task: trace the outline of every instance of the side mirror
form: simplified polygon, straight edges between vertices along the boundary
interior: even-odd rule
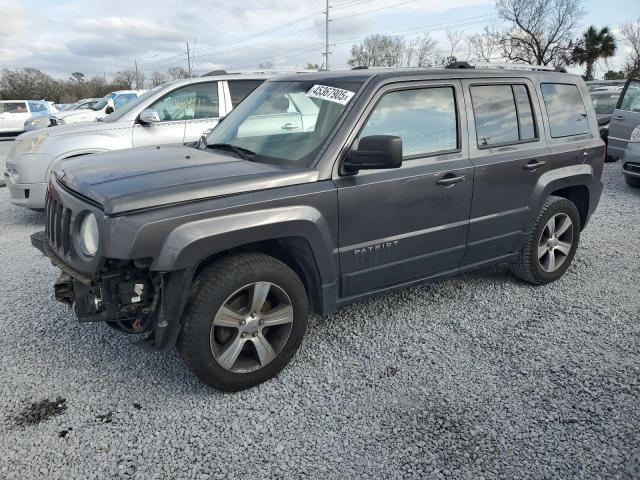
[[[105,115],[108,115],[114,112],[115,110],[113,106],[109,105],[107,105],[105,109]]]
[[[139,121],[142,123],[149,124],[156,123],[161,121],[159,113],[151,109],[145,109],[140,113],[139,117]]]
[[[402,164],[402,159],[403,151],[401,137],[388,135],[375,135],[361,138],[357,149],[349,152],[342,166],[344,173],[356,173],[362,169],[380,169],[399,168]]]

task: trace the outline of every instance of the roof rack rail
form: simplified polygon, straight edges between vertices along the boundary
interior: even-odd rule
[[[562,67],[556,67],[540,65],[535,65],[516,63],[501,63],[481,62],[472,64],[468,62],[463,61],[461,62],[452,62],[444,68],[484,68],[507,69],[518,70],[549,71],[553,71],[562,73],[566,73],[566,69]]]
[[[200,76],[216,76],[225,75],[248,74],[274,74],[272,75],[281,74],[304,73],[314,72],[318,72],[320,70],[312,69],[261,69],[263,70],[257,69],[259,70],[235,70],[231,71],[221,70],[214,70],[203,74]]]
[[[444,67],[447,69],[472,69],[476,67],[465,61],[457,61],[455,62],[450,63]]]

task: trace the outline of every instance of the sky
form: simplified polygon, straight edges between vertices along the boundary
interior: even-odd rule
[[[204,0],[179,2],[175,0],[0,0],[0,7],[4,20],[0,29],[0,68],[35,67],[58,78],[65,78],[78,70],[86,75],[110,75],[119,70],[133,68],[135,61],[146,75],[175,66],[187,67],[187,41],[194,51],[194,72],[201,73],[216,69],[250,70],[267,61],[280,69],[303,68],[308,62],[324,64],[325,0]],[[493,0],[330,0],[330,65],[332,69],[345,68],[351,45],[374,33],[400,34],[410,40],[427,32],[437,41],[440,53],[448,55],[449,46],[445,34],[447,28],[472,34],[492,23],[500,27]],[[608,25],[619,41],[618,53],[607,65],[601,64],[596,72],[600,75],[609,68],[620,69],[629,48],[618,32],[620,25],[640,18],[640,2],[636,0],[584,0],[585,15],[576,36],[588,25]],[[460,60],[467,54],[462,44],[456,53]]]

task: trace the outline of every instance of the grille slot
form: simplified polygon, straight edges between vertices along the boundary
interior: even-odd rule
[[[70,247],[70,241],[71,219],[72,213],[70,209],[65,207],[59,202],[49,197],[46,204],[46,232],[50,247],[62,253],[69,253]]]
[[[631,163],[627,163],[625,166],[627,170],[628,170],[635,173],[640,173],[640,164]]]

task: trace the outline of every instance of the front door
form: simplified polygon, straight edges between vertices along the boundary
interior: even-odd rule
[[[208,134],[217,124],[221,116],[221,105],[220,98],[221,84],[217,81],[197,84],[192,87],[195,91],[196,95],[192,118],[186,120],[184,139],[184,143],[198,141],[203,134]]]
[[[608,137],[608,154],[614,158],[622,158],[629,141],[632,131],[640,125],[640,80],[628,80],[618,101],[617,107],[613,112],[610,123]]]
[[[448,272],[455,272],[464,254],[469,221],[473,183],[473,171],[462,132],[466,131],[466,117],[460,83],[456,81],[413,83],[386,87],[379,92],[370,106],[366,122],[360,126],[352,147],[357,147],[358,139],[372,135],[397,135],[403,139],[403,164],[399,169],[363,170],[354,175],[338,177],[335,181],[338,188],[339,216],[339,243],[341,278],[341,297],[348,297]]]
[[[133,132],[133,147],[153,145],[174,144],[180,144],[185,142],[185,134],[188,122],[193,122],[190,126],[189,137],[196,141],[207,128],[207,123],[199,124],[200,121],[207,122],[209,116],[214,115],[213,119],[217,122],[218,102],[217,82],[210,82],[189,85],[175,90],[169,93],[148,108],[157,112],[161,121],[147,124],[136,122]],[[200,132],[195,136],[194,131]]]

